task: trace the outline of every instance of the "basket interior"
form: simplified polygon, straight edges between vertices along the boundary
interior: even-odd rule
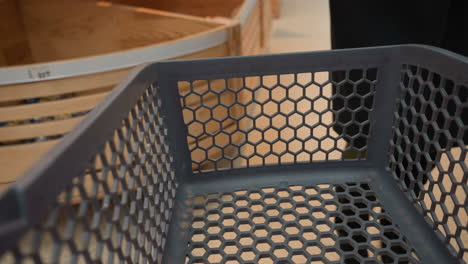
[[[187,252],[186,263],[316,263],[362,263],[366,261],[388,263],[419,263],[419,258],[417,254],[380,202],[376,193],[367,182],[356,182],[352,183],[285,186],[217,193],[206,193],[192,197],[192,218]]]

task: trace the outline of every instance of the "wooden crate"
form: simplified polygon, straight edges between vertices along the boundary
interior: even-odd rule
[[[217,20],[221,19],[226,20],[236,20],[240,22],[242,50],[242,55],[264,54],[267,47],[267,42],[271,28],[272,16],[272,0],[228,0],[224,1],[214,0],[193,0],[189,1],[183,0],[111,0],[111,1],[122,4],[156,9],[161,10],[165,10],[178,13],[203,17]]]
[[[147,61],[215,57],[240,55],[239,28],[237,23],[221,23],[203,18],[150,9],[123,6],[106,2],[91,2],[60,0],[48,0],[44,1],[26,0],[19,2],[12,0],[0,1],[0,14],[7,14],[0,18],[4,26],[0,28],[2,36],[10,36],[7,41],[0,41],[0,165],[3,169],[0,179],[0,187],[4,187],[12,182],[43,155],[65,134],[72,129],[94,106],[98,104],[121,79],[135,66]]]

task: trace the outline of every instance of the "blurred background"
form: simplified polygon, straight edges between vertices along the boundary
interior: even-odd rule
[[[269,53],[277,53],[307,51],[326,50],[331,49],[330,20],[329,1],[325,0],[316,0],[312,1],[300,0],[283,0],[281,5],[279,17],[273,21],[272,31],[270,37],[271,41],[270,44]]]

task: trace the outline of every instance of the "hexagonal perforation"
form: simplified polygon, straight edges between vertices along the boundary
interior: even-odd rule
[[[159,87],[152,84],[140,98],[133,109],[129,112],[119,128],[114,131],[110,138],[89,163],[85,174],[75,176],[72,183],[61,193],[41,224],[31,229],[0,258],[0,263],[146,263],[144,262],[161,263],[165,245],[175,197],[176,185],[172,162],[172,158],[167,140],[167,134],[160,111],[160,102],[157,95]],[[202,236],[196,238],[202,241]]]
[[[377,82],[377,68],[371,68],[334,72],[324,72],[285,74],[266,76],[252,76],[226,79],[181,81],[178,83],[185,123],[188,128],[188,143],[192,158],[192,167],[196,173],[203,170],[248,167],[257,165],[336,160],[365,159],[375,87]],[[345,157],[344,152],[353,153],[354,157]]]
[[[468,181],[468,149],[466,145],[468,141],[468,89],[465,83],[458,83],[454,80],[438,74],[427,69],[412,65],[402,65],[400,86],[402,90],[401,98],[398,102],[395,114],[394,133],[391,143],[389,164],[394,176],[407,196],[411,200],[455,256],[459,259],[468,262],[468,211],[467,207]]]
[[[242,190],[229,193],[215,193],[200,195],[193,198],[194,205],[193,220],[200,223],[195,226],[192,224],[190,240],[188,244],[186,263],[240,263],[309,263],[314,261],[325,263],[335,262],[348,263],[361,263],[365,261],[391,263],[418,263],[417,255],[379,202],[376,195],[367,183],[349,183],[347,184],[322,184],[314,186],[303,186],[299,185],[279,188],[263,188],[259,190]],[[223,258],[210,259],[211,254],[218,254]],[[214,233],[208,228],[212,226],[220,227]],[[226,226],[224,219],[232,219]],[[219,218],[213,219],[212,214],[218,214]]]

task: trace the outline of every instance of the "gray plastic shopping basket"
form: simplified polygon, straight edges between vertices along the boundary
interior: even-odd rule
[[[467,192],[468,164],[468,59],[446,51],[426,46],[406,45],[374,48],[304,53],[153,63],[133,72],[71,132],[0,197],[0,263],[368,263],[447,263],[468,262]]]

